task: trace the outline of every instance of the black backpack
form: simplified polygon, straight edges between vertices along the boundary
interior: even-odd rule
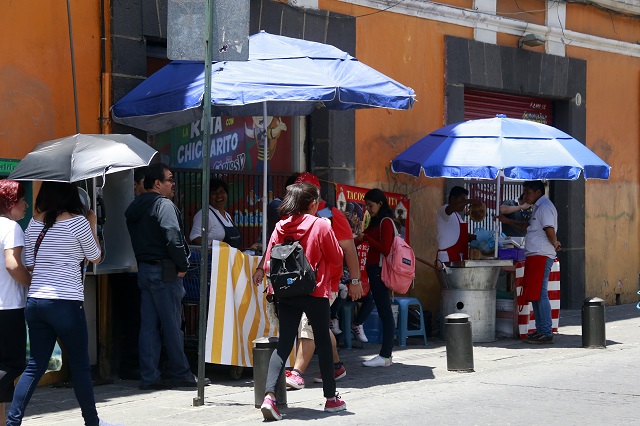
[[[298,241],[294,241],[292,237],[286,237],[283,244],[276,244],[271,248],[270,271],[270,279],[276,298],[284,298],[309,295],[316,289],[316,272],[309,263],[302,246]]]

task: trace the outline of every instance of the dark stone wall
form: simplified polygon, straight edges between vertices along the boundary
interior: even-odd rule
[[[445,108],[447,125],[464,120],[464,87],[489,91],[554,99],[554,126],[584,142],[586,135],[586,61],[534,52],[522,49],[479,42],[469,39],[445,36]],[[550,185],[551,198],[558,211],[558,237],[563,247],[571,249],[558,254],[561,264],[561,308],[576,309],[581,307],[585,292],[585,191],[584,179],[575,181],[553,181]],[[580,107],[570,101],[577,93],[581,94],[583,102]],[[452,185],[458,184],[454,180],[446,180],[445,197]]]
[[[167,0],[113,0],[112,5],[112,39],[113,101],[116,102],[144,80],[147,74],[147,57],[150,46],[166,46]],[[329,12],[294,8],[286,4],[269,0],[251,0],[250,19],[250,33],[254,34],[261,30],[290,37],[331,44],[355,56],[356,42],[355,18]],[[351,111],[330,111],[320,109],[310,115],[305,149],[308,169],[316,174],[322,180],[355,183],[355,113]],[[133,133],[145,139],[144,132],[114,123],[113,133]],[[328,197],[332,196],[333,186],[329,184],[322,193]]]

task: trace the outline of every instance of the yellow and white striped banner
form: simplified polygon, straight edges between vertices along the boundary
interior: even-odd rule
[[[259,263],[260,257],[245,254],[225,243],[214,241],[212,246],[210,295],[207,324],[205,362],[218,364],[251,367],[253,363],[252,352],[254,339],[265,336],[273,337],[278,335],[277,324],[271,324],[266,314],[267,303],[264,292],[265,284],[255,286],[251,281],[252,275]]]

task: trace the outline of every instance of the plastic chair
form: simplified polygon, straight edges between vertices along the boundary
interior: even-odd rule
[[[355,308],[359,305],[355,302],[349,299],[345,301],[340,313],[340,326],[342,333],[336,337],[338,340],[343,339],[344,341],[344,346],[347,350],[352,348],[352,341],[355,337],[351,329],[354,308]]]
[[[200,298],[200,273],[201,251],[200,246],[190,246],[190,254],[189,261],[190,265],[184,278],[183,283],[186,293],[183,302],[188,303],[198,303]],[[208,263],[208,270],[207,277],[210,277],[211,273],[211,258]],[[210,288],[210,283],[207,279],[208,289]],[[208,257],[211,257],[210,253]]]
[[[424,340],[424,344],[427,345],[427,338],[424,320],[424,313],[421,304],[417,298],[409,297],[396,297],[391,301],[399,306],[398,322],[397,327],[398,346],[402,347],[406,346],[407,336],[422,336]],[[408,325],[408,318],[409,306],[417,304],[420,314],[420,328],[417,330],[409,330]]]

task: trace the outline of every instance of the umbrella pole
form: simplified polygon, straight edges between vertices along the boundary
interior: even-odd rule
[[[500,223],[499,218],[500,212],[501,188],[500,179],[502,175],[502,170],[499,170],[497,175],[496,190],[496,207],[495,226],[494,249],[494,256],[497,260],[498,256],[498,250],[500,230]]]
[[[267,242],[267,230],[266,226],[267,220],[267,210],[268,196],[267,192],[268,188],[267,182],[268,152],[268,143],[267,102],[263,101],[263,108],[264,145],[263,158],[263,183],[262,188],[263,192],[262,197],[262,208],[263,212],[262,227],[262,246],[263,256],[266,252]]]
[[[205,71],[204,75],[205,83],[203,102],[203,119],[204,123],[202,151],[202,216],[201,241],[200,279],[199,314],[198,347],[198,360],[197,395],[193,400],[193,406],[202,406],[204,402],[205,350],[207,319],[207,294],[209,277],[207,275],[209,261],[208,256],[208,210],[209,190],[211,126],[211,81],[212,53],[210,47],[212,36],[212,0],[207,0],[205,13],[206,21],[206,32],[204,40],[205,54]]]

